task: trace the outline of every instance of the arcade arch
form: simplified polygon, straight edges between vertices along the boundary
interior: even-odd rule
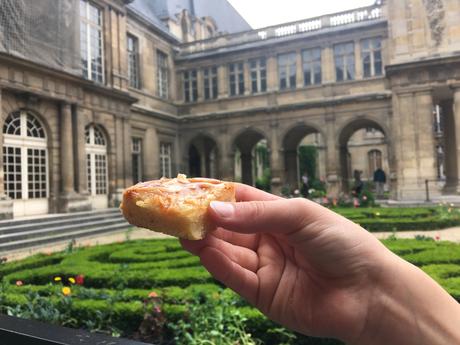
[[[201,134],[192,139],[188,147],[188,156],[189,176],[194,177],[199,177],[218,178],[218,151],[216,141],[208,135]]]

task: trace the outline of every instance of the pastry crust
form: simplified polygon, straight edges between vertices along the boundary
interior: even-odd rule
[[[165,178],[137,184],[124,191],[122,203],[120,207],[125,218],[132,224],[144,228],[182,238],[193,240],[198,240],[204,238],[208,232],[213,230],[213,225],[208,221],[207,211],[211,201],[235,201],[235,188],[233,183],[203,178],[193,178],[187,179],[185,175],[180,174],[174,179]]]

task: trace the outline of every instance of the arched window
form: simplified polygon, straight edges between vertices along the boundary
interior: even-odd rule
[[[374,173],[377,168],[382,168],[382,152],[378,150],[372,150],[368,152],[368,160],[369,172],[368,176],[373,176]]]
[[[107,142],[104,134],[98,126],[90,125],[85,128],[86,146],[87,170],[87,176],[88,190],[92,196],[104,196],[108,194],[107,159]]]
[[[9,114],[5,121],[3,128],[4,140],[3,152],[4,172],[4,189],[6,194],[11,198],[15,200],[42,199],[48,197],[48,165],[46,133],[44,128],[39,119],[29,112],[22,110]]]

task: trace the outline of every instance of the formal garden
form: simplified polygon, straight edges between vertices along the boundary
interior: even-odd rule
[[[101,246],[78,248],[70,244],[64,252],[36,255],[20,261],[3,263],[0,267],[0,311],[5,314],[103,333],[111,335],[131,338],[155,344],[340,344],[335,340],[309,338],[289,331],[273,323],[233,293],[215,281],[199,263],[199,259],[182,250],[177,240],[173,239],[130,241],[128,233],[125,242]],[[398,255],[420,267],[442,285],[455,299],[460,300],[460,245],[422,236],[409,240],[396,239],[393,235],[383,243]],[[414,229],[436,229],[459,224],[459,213],[457,209],[447,207],[395,209],[379,208],[335,209],[340,213],[372,231],[388,230],[399,231]]]

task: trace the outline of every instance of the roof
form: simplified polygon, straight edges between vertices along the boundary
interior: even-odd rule
[[[147,19],[153,24],[164,30],[169,31],[160,19],[171,18],[176,18],[175,15],[179,13],[184,9],[188,10],[190,13],[194,13],[196,17],[212,17],[218,26],[218,31],[228,33],[234,33],[249,30],[252,28],[246,21],[233,7],[227,0],[136,0],[127,6]]]

